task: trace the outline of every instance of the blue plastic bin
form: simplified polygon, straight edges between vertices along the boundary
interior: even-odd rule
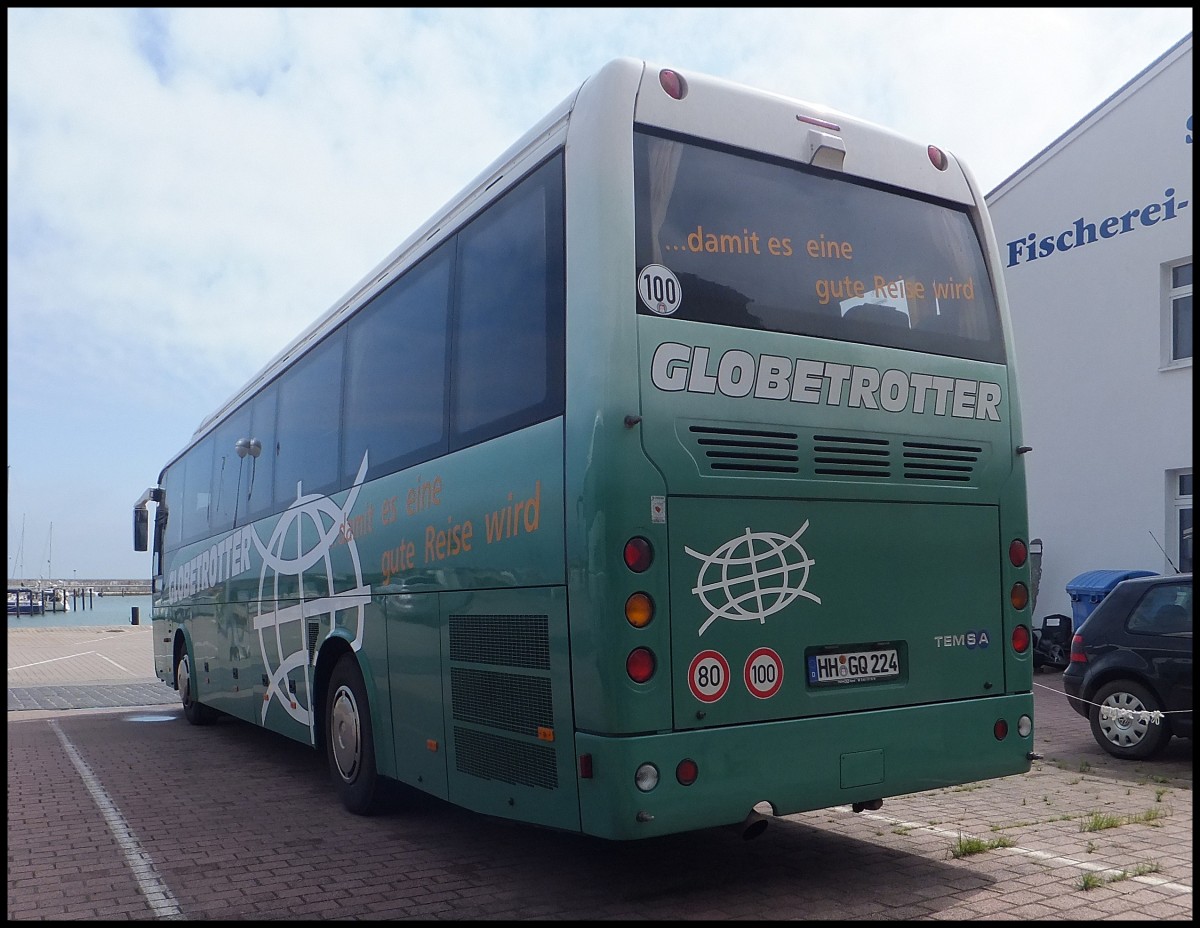
[[[1093,570],[1078,575],[1067,584],[1066,589],[1071,599],[1073,627],[1077,630],[1094,609],[1117,584],[1127,579],[1157,575],[1155,571],[1143,570]]]

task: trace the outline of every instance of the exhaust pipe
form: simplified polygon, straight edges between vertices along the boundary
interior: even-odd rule
[[[748,841],[758,837],[765,831],[769,823],[769,818],[752,809],[745,819],[740,823],[728,826],[738,832],[744,841]]]

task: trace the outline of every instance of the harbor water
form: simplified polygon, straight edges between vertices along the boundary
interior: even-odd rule
[[[148,595],[110,595],[106,596],[91,596],[80,606],[77,598],[74,608],[65,611],[54,612],[47,610],[44,614],[32,615],[8,615],[8,628],[38,628],[130,625],[133,606],[139,611],[139,624],[150,624],[152,612],[152,597]]]

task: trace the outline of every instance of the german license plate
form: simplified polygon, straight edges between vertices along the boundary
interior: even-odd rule
[[[813,685],[832,684],[849,684],[897,677],[901,673],[897,649],[882,649],[878,650],[813,654],[808,656],[808,682]]]

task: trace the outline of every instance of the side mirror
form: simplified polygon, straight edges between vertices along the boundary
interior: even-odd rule
[[[134,550],[136,551],[143,552],[148,550],[148,511],[143,507],[133,509],[134,519],[133,528]]]

